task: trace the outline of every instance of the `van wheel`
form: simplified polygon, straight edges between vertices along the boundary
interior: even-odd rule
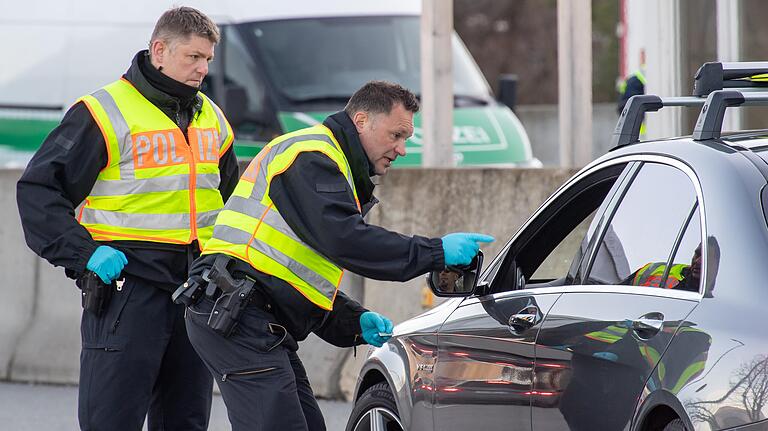
[[[678,418],[676,418],[670,422],[664,427],[663,431],[687,431],[685,426],[682,420]]]
[[[346,431],[403,431],[403,427],[400,421],[394,397],[387,383],[379,383],[367,389],[355,404],[346,427]]]

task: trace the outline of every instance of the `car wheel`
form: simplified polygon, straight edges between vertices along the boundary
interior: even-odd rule
[[[379,383],[367,389],[355,404],[346,427],[346,431],[403,431],[403,427],[400,421],[394,397],[387,383]]]
[[[686,427],[681,419],[677,418],[668,423],[664,428],[663,431],[686,431]]]

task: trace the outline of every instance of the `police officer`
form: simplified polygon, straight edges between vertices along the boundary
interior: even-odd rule
[[[215,217],[235,187],[239,173],[232,147],[233,133],[219,108],[199,90],[220,36],[217,27],[208,17],[193,8],[181,7],[166,11],[157,22],[148,49],[136,54],[128,71],[119,80],[77,100],[31,160],[17,186],[18,206],[28,247],[54,265],[64,267],[67,275],[75,279],[90,270],[116,291],[101,314],[84,311],[81,323],[82,341],[79,400],[79,421],[82,430],[140,430],[147,414],[149,430],[207,430],[212,384],[211,377],[189,343],[183,320],[184,307],[172,303],[171,292],[186,279],[188,266],[212,234]],[[122,275],[124,282],[114,283]]]
[[[344,269],[373,279],[401,281],[450,265],[468,265],[478,251],[478,242],[493,241],[488,235],[457,233],[438,238],[402,235],[365,222],[363,218],[376,201],[372,175],[384,175],[397,157],[405,155],[405,140],[413,134],[413,117],[419,106],[414,94],[399,85],[375,80],[364,85],[350,99],[345,109],[328,117],[322,124],[278,137],[269,143],[249,165],[216,223],[213,237],[193,266],[188,284],[232,283],[219,276],[223,267],[233,279],[254,287],[235,330],[229,335],[215,329],[233,296],[217,289],[210,298],[204,295],[187,313],[187,327],[191,342],[217,380],[234,430],[324,430],[325,424],[297,352],[297,344],[312,332],[333,345],[345,347],[366,343],[380,347],[391,335],[392,322],[379,314],[367,310],[338,290]]]
[[[629,99],[636,95],[641,95],[645,94],[645,90],[646,80],[644,72],[646,65],[645,49],[640,49],[639,54],[639,68],[627,76],[618,86],[619,98],[617,104],[617,113],[620,115]]]

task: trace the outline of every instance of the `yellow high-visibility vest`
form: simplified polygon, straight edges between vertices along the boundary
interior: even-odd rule
[[[201,111],[191,119],[186,137],[174,122],[148,100],[127,80],[121,79],[79,99],[88,109],[102,132],[107,148],[108,164],[99,174],[92,190],[78,211],[78,220],[97,241],[135,240],[166,243],[189,244],[197,239],[201,248],[212,235],[215,219],[224,204],[218,188],[220,182],[219,157],[231,148],[234,137],[232,130],[219,108],[200,92],[204,102]]]
[[[343,274],[341,268],[300,239],[283,218],[269,196],[270,181],[277,175],[287,170],[301,153],[309,151],[323,153],[334,162],[349,184],[360,212],[360,206],[348,161],[331,131],[323,125],[318,125],[281,136],[270,142],[252,161],[242,176],[231,197],[216,220],[213,236],[201,254],[223,253],[248,262],[254,269],[284,280],[317,306],[330,311]]]
[[[638,69],[621,82],[618,88],[619,93],[623,96],[626,91],[627,81],[633,77],[636,77],[645,87],[646,83],[646,79],[642,71],[643,70]],[[646,134],[647,130],[645,121],[643,121],[640,128],[639,134],[642,139]]]
[[[646,286],[659,287],[661,283],[663,275],[666,269],[666,264],[657,262],[655,263],[652,262],[645,265],[639,270],[637,272],[633,280],[632,285],[639,286]],[[682,264],[676,264],[671,266],[664,288],[673,288],[678,285],[683,278],[682,271],[690,265]]]

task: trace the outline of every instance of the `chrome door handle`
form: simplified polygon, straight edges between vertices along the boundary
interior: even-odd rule
[[[648,339],[652,337],[662,330],[664,321],[664,316],[660,313],[650,313],[632,321],[632,329],[636,332],[639,337]]]
[[[530,305],[518,313],[511,316],[508,322],[510,329],[514,332],[520,332],[530,328],[539,322],[539,318],[538,307],[534,305]]]

